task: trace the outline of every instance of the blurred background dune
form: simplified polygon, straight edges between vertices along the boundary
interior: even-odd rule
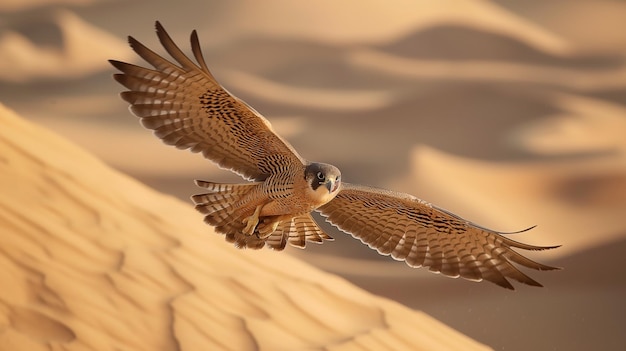
[[[33,0],[0,2],[0,101],[21,114],[74,140],[120,170],[161,191],[186,200],[197,191],[191,180],[238,181],[238,177],[217,168],[197,155],[164,146],[139,125],[117,94],[123,89],[112,80],[107,58],[141,63],[125,42],[129,34],[163,54],[153,30],[158,18],[183,49],[189,53],[188,33],[197,28],[209,68],[221,83],[268,118],[305,158],[335,164],[347,180],[408,192],[483,225],[507,232],[537,225],[535,229],[515,236],[521,241],[543,245],[564,245],[550,252],[531,253],[532,258],[566,268],[559,272],[530,272],[547,287],[540,289],[521,286],[513,293],[488,284],[446,279],[379,256],[348,236],[328,228],[337,241],[303,250],[286,250],[328,271],[337,273],[367,289],[427,313],[475,339],[497,349],[620,350],[626,342],[622,327],[626,322],[626,218],[626,2],[614,0],[488,1],[332,1],[300,2],[284,0],[260,1],[154,1],[78,0],[56,1]]]

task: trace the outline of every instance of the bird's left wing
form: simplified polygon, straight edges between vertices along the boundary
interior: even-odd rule
[[[275,133],[266,119],[242,101],[229,93],[218,83],[208,69],[204,60],[196,32],[192,31],[191,40],[192,51],[197,63],[188,58],[176,45],[159,22],[155,24],[160,42],[177,63],[173,63],[157,54],[130,36],[129,43],[135,52],[155,68],[151,69],[110,59],[111,64],[122,72],[113,76],[117,81],[130,90],[121,94],[122,98],[131,104],[131,111],[140,118],[145,127],[154,130],[155,134],[165,143],[181,149],[189,149],[193,152],[199,152],[222,167],[229,169],[247,178],[262,181],[269,175],[290,164],[301,164],[305,162],[290,145]]]
[[[390,255],[397,260],[402,260],[412,267],[429,267],[430,271],[452,277],[462,277],[469,280],[480,281],[484,279],[506,288],[514,289],[507,277],[530,285],[541,286],[540,284],[520,271],[513,263],[539,270],[551,270],[556,268],[541,264],[523,256],[512,249],[539,250],[554,248],[529,245],[512,240],[501,233],[480,227],[451,213],[431,205],[411,195],[363,186],[343,183],[342,189],[336,197],[318,210],[329,222],[358,239],[384,255]]]

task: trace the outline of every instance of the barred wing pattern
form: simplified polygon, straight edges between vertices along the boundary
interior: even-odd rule
[[[157,34],[162,45],[180,66],[169,61],[154,52],[130,36],[129,43],[135,52],[156,69],[150,69],[110,59],[110,63],[123,73],[114,75],[115,79],[130,90],[122,93],[121,97],[131,104],[131,111],[140,118],[143,125],[154,132],[165,143],[181,149],[189,149],[193,152],[199,152],[222,167],[233,171],[250,180],[262,181],[270,174],[275,173],[289,164],[301,164],[305,162],[290,145],[276,134],[267,120],[241,100],[228,93],[215,79],[208,69],[202,55],[196,31],[191,34],[192,51],[198,64],[189,59],[175,44],[159,22],[156,23]]]
[[[543,250],[557,247],[544,247],[525,244],[509,239],[501,233],[482,228],[444,210],[435,207],[413,196],[369,187],[343,183],[342,190],[333,200],[318,209],[327,221],[360,240],[383,255],[390,255],[397,260],[402,260],[412,267],[429,267],[430,271],[452,277],[460,277],[475,281],[487,280],[508,289],[515,289],[506,278],[512,278],[520,282],[535,286],[542,285],[520,271],[513,263],[539,270],[550,270],[558,268],[540,264],[519,254],[513,248],[529,250]]]

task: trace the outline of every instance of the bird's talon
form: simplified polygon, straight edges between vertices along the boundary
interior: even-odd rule
[[[250,216],[243,219],[242,222],[245,226],[242,232],[247,235],[252,235],[254,232],[259,222],[259,215],[261,211],[262,206],[257,206],[254,213]]]
[[[255,230],[258,223],[258,218],[255,222],[251,215],[250,217],[244,219],[243,222],[246,225],[242,231],[244,234],[251,235],[253,234]]]

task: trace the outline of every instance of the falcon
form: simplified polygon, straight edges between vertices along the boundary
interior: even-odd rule
[[[332,165],[308,161],[300,156],[290,144],[274,132],[268,120],[244,102],[231,94],[217,82],[205,63],[196,31],[191,32],[191,47],[196,63],[183,53],[157,20],[156,33],[162,45],[175,62],[168,60],[129,36],[128,41],[133,50],[154,68],[147,68],[114,60],[109,62],[122,73],[114,74],[114,79],[129,90],[121,93],[121,98],[130,104],[130,111],[140,118],[142,125],[150,130],[166,144],[199,153],[221,167],[237,173],[249,181],[241,184],[226,184],[197,180],[195,184],[205,189],[204,193],[192,196],[196,209],[204,215],[204,220],[238,248],[260,249],[265,246],[282,251],[287,244],[304,249],[306,242],[321,242],[333,239],[319,227],[311,215],[316,210],[329,222],[382,254],[407,263],[410,267],[428,267],[431,272],[476,281],[486,280],[508,289],[514,289],[507,277],[532,286],[542,286],[518,269],[515,264],[538,270],[552,270],[557,268],[535,262],[513,249],[536,250],[552,249],[559,246],[535,246],[512,240],[503,233],[479,226],[445,210],[407,194],[344,182],[340,170]]]

